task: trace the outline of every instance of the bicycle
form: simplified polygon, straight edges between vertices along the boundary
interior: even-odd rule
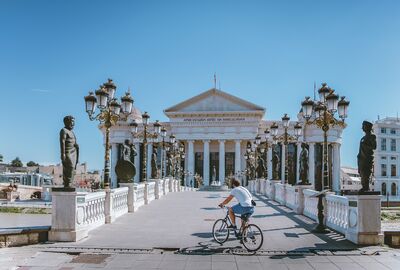
[[[263,234],[261,230],[257,225],[253,224],[248,224],[249,219],[251,215],[249,212],[249,214],[239,215],[234,215],[241,219],[241,226],[239,230],[232,228],[236,237],[240,240],[241,243],[246,249],[248,251],[254,252],[260,249],[263,243]],[[230,233],[228,226],[228,221],[230,226],[232,226],[232,222],[229,217],[229,212],[226,206],[223,206],[222,209],[227,209],[225,218],[216,220],[213,226],[212,232],[214,240],[221,245],[228,240]]]

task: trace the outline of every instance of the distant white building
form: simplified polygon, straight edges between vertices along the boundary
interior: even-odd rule
[[[341,187],[340,187],[342,191],[349,190],[360,190],[362,186],[361,185],[361,179],[357,168],[347,167],[341,167],[341,171],[340,178]]]
[[[51,175],[32,172],[3,172],[1,173],[0,174],[0,183],[9,183],[11,182],[17,184],[33,186],[37,186],[39,187],[43,185],[50,185],[53,183],[53,179]]]
[[[394,201],[400,201],[399,191],[400,179],[399,165],[400,151],[400,118],[388,117],[383,119],[377,120],[374,124],[374,132],[377,138],[377,148],[374,154],[374,164],[375,186],[375,190],[381,191],[381,194],[385,196],[385,200]]]

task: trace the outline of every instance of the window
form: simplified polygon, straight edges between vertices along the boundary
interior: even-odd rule
[[[382,176],[386,177],[387,175],[387,168],[386,164],[381,164],[381,176]]]
[[[397,188],[396,183],[392,183],[391,186],[391,194],[392,196],[396,196],[397,194]]]
[[[396,130],[392,128],[390,131],[390,134],[396,134]]]
[[[396,160],[396,157],[395,156],[391,156],[391,160]]]
[[[391,151],[396,151],[396,139],[391,139],[390,145]]]
[[[382,138],[381,141],[381,151],[386,151],[386,138]]]
[[[386,160],[386,156],[382,156],[381,158],[382,160]]]
[[[391,164],[391,176],[394,177],[396,176],[396,165],[395,164]]]
[[[386,128],[381,128],[381,132],[382,134],[386,134]]]
[[[381,190],[382,195],[386,195],[386,183],[382,183]]]

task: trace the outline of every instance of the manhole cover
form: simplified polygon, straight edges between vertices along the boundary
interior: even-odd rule
[[[105,262],[106,259],[112,255],[106,254],[80,254],[71,261],[71,263],[93,264],[100,264],[104,262]]]

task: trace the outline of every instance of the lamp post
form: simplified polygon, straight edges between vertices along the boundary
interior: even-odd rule
[[[163,127],[161,128],[162,146],[161,163],[161,178],[164,178],[165,176],[165,172],[164,174],[165,168],[166,157],[165,148],[165,138],[167,134],[167,129],[166,131],[165,127]]]
[[[161,125],[157,119],[153,124],[154,130],[154,132],[149,132],[148,127],[150,124],[149,122],[150,116],[146,111],[142,116],[142,122],[143,130],[139,132],[138,129],[138,124],[135,122],[131,123],[132,130],[131,130],[133,137],[137,139],[142,142],[143,146],[142,172],[142,181],[146,182],[148,178],[147,171],[147,151],[148,139],[153,139],[156,143],[161,131]]]
[[[100,87],[95,93],[89,91],[89,95],[84,97],[86,110],[91,121],[98,120],[104,129],[105,127],[105,154],[104,177],[104,181],[103,179],[105,190],[110,188],[110,148],[109,136],[110,128],[116,124],[120,120],[126,119],[127,115],[131,113],[132,109],[133,101],[128,91],[121,99],[121,103],[120,104],[114,96],[116,91],[116,86],[110,78],[108,81],[102,85]],[[96,115],[96,108],[98,108],[100,112]]]
[[[339,102],[339,96],[334,93],[334,90],[328,87],[326,83],[322,83],[322,87],[318,91],[320,100],[315,102],[308,97],[301,103],[302,107],[302,113],[307,125],[312,125],[314,124],[324,132],[323,155],[323,183],[321,179],[316,179],[315,190],[320,192],[318,195],[318,224],[313,231],[317,233],[326,233],[328,232],[323,223],[324,216],[323,211],[323,198],[331,186],[331,182],[329,178],[328,165],[328,151],[327,134],[330,128],[336,126],[346,127],[345,120],[347,117],[347,112],[350,102],[345,100],[345,96],[342,96]],[[335,113],[338,112],[339,118],[342,120],[335,119]],[[323,190],[323,186],[325,186],[325,193]],[[315,119],[311,120],[312,116]]]
[[[290,117],[285,113],[283,117],[282,118],[282,123],[284,130],[284,132],[280,135],[278,135],[279,127],[277,123],[275,122],[272,124],[270,128],[272,137],[275,142],[280,142],[284,144],[285,146],[285,176],[284,183],[286,184],[288,180],[288,144],[293,142],[297,142],[297,141],[301,134],[302,128],[302,126],[297,122],[294,127],[294,135],[290,135],[288,131],[290,124]]]
[[[185,148],[183,143],[182,142],[178,143],[174,135],[170,135],[170,141],[168,145],[167,143],[166,149],[172,159],[173,163],[172,170],[172,176],[177,178],[181,180],[181,175],[182,171],[181,166],[181,160],[185,158],[184,150]]]

